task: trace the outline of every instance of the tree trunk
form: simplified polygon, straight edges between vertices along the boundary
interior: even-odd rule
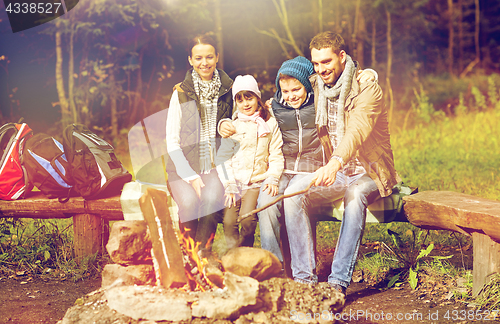
[[[63,129],[71,122],[71,117],[69,111],[69,106],[68,101],[66,97],[64,85],[63,72],[63,61],[62,44],[60,26],[60,20],[57,20],[56,25],[57,30],[55,34],[56,50],[56,68],[55,72],[56,78],[56,87],[59,99],[59,103],[61,108],[61,118]]]
[[[111,87],[109,96],[110,102],[111,116],[111,120],[112,138],[114,139],[118,137],[118,123],[117,102],[117,98],[116,93],[117,89],[114,72],[111,68],[109,74],[109,81],[110,87]]]
[[[219,55],[218,68],[223,69],[224,69],[224,55],[223,40],[222,23],[220,5],[220,0],[214,0],[214,7],[215,15],[214,13],[215,25],[215,31],[217,44]]]
[[[372,26],[371,45],[371,63],[372,67],[376,67],[377,62],[376,59],[376,21],[374,17],[372,20]]]
[[[474,37],[475,43],[476,57],[476,61],[480,62],[480,46],[479,42],[480,22],[480,11],[479,0],[475,0],[475,33]]]
[[[448,28],[449,28],[448,50],[448,71],[450,75],[450,76],[454,76],[453,69],[454,60],[453,53],[454,32],[453,23],[453,0],[448,0],[448,8],[449,20],[449,24]]]
[[[458,71],[463,71],[464,67],[464,55],[463,24],[463,0],[458,0],[458,6],[457,4],[458,10],[458,50],[459,54],[458,63]]]
[[[358,32],[359,26],[360,6],[361,0],[357,0],[356,3],[354,21],[353,27],[353,31],[351,35],[351,50],[353,58],[357,60],[359,55],[358,50]]]
[[[130,114],[129,121],[129,125],[134,125],[137,121],[137,116],[140,106],[142,102],[142,90],[143,86],[142,75],[142,64],[144,52],[142,49],[139,54],[139,66],[137,70],[137,83],[135,92],[135,96],[132,105],[132,110]],[[145,116],[142,116],[138,119],[141,119]]]
[[[323,2],[322,0],[318,0],[318,21],[319,33],[323,32]]]
[[[392,48],[392,44],[391,27],[392,29],[391,20],[391,14],[386,8],[387,24],[387,65],[386,84],[389,95],[389,125],[391,124],[393,111],[393,103],[394,99],[393,97],[393,93],[390,80],[391,76],[392,64],[392,57],[393,53]]]
[[[318,34],[320,29],[319,22],[319,14],[320,14],[318,6],[321,0],[311,0],[312,17],[313,23],[313,31],[314,35]]]
[[[69,106],[71,111],[73,123],[79,123],[79,118],[74,99],[74,40],[75,26],[74,24],[70,24],[71,31],[69,37],[69,46],[68,77],[68,84]]]
[[[366,35],[366,24],[364,16],[362,12],[360,12],[359,15],[358,19],[357,36],[357,52],[356,59],[359,63],[361,67],[365,67],[364,54],[364,46]]]
[[[295,39],[291,31],[289,24],[288,18],[288,14],[285,3],[285,0],[280,0],[280,4],[278,6],[277,0],[273,0],[273,4],[274,3],[279,16],[282,23],[284,27],[288,40],[293,48],[297,55],[304,56],[303,52],[300,49],[296,43]]]
[[[342,33],[341,22],[340,5],[340,1],[342,0],[335,0],[335,7],[336,5],[335,14],[335,19],[336,33],[340,34]]]

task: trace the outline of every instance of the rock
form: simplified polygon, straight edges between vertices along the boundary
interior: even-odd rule
[[[142,319],[156,321],[186,321],[192,319],[190,304],[194,301],[192,297],[182,290],[165,290],[158,287],[146,286],[120,286],[106,290],[105,295],[108,302],[108,306],[113,310],[137,320]]]
[[[77,304],[77,303],[66,311],[64,318],[56,324],[70,324],[93,323],[102,323],[125,324],[132,324],[130,317],[124,315],[110,309],[107,304],[103,291],[100,289],[78,299],[82,302]]]
[[[192,304],[192,315],[195,317],[204,317],[216,319],[236,319],[240,314],[240,309],[247,306],[256,304],[259,291],[259,282],[253,278],[247,277],[241,277],[227,271],[224,275],[224,284],[226,288],[223,290],[219,290],[211,294],[201,294],[197,303]]]
[[[118,264],[106,264],[102,272],[102,287],[105,288],[110,286],[114,282],[118,279],[120,279],[123,281],[123,285],[127,285],[131,286],[136,285],[154,285],[156,280],[155,276],[155,272],[153,266],[148,264],[138,265],[122,266]]]
[[[114,223],[110,233],[110,237],[108,242],[106,248],[113,262],[124,265],[144,263],[151,258],[151,251],[152,245],[146,222],[137,220],[135,221],[119,221]]]
[[[275,255],[268,251],[260,248],[244,247],[239,247],[229,250],[222,258],[222,264],[225,270],[241,276],[248,276],[260,281],[264,280],[277,275],[281,273],[281,263]]]

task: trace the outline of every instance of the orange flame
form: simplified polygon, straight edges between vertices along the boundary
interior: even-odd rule
[[[184,244],[189,257],[194,261],[199,272],[201,277],[212,287],[216,287],[216,285],[209,280],[207,276],[204,275],[204,269],[208,263],[208,258],[200,258],[199,254],[199,250],[200,242],[196,242],[189,236],[188,231],[191,229],[186,229],[182,234],[182,240],[181,244]],[[190,281],[196,283],[194,288],[198,288],[202,291],[206,291],[205,287],[199,284],[195,277],[196,276],[186,269],[184,269]],[[208,247],[213,238],[213,234],[207,244]]]

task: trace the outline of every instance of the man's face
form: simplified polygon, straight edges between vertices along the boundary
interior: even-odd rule
[[[334,53],[331,47],[327,48],[317,49],[315,48],[311,49],[311,60],[313,64],[315,72],[319,74],[325,84],[330,85],[334,85],[342,73],[345,66],[346,54],[343,50],[338,54]]]

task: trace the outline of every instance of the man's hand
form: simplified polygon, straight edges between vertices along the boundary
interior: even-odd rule
[[[359,70],[358,73],[357,80],[360,84],[369,81],[374,81],[376,80],[376,76],[375,75],[370,68],[365,70]]]
[[[203,188],[205,186],[201,178],[202,177],[197,177],[196,179],[192,180],[189,181],[191,185],[194,189],[196,193],[199,198],[201,197],[201,188]]]
[[[264,186],[263,191],[267,193],[271,196],[276,196],[278,193],[278,186],[273,184],[267,184],[265,185]]]
[[[224,138],[226,138],[236,133],[236,130],[232,122],[228,121],[223,121],[220,125],[219,130],[219,134]]]
[[[341,169],[341,165],[339,161],[335,159],[331,159],[328,164],[320,168],[315,172],[315,176],[313,180],[315,186],[328,186],[332,185],[335,181],[337,172]]]

